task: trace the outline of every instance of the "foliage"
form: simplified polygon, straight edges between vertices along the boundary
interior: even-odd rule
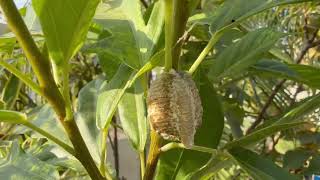
[[[0,35],[0,88],[1,92],[0,107],[0,179],[121,179],[122,173],[119,167],[119,157],[125,156],[119,152],[118,140],[126,139],[140,160],[141,179],[250,179],[299,179],[319,173],[320,156],[319,151],[320,135],[319,124],[320,54],[320,0],[314,0],[213,0],[89,0],[37,0],[27,1],[17,12],[12,0],[0,0],[0,5],[8,24]],[[203,108],[202,124],[195,135],[195,146],[187,150],[182,144],[169,142],[154,135],[148,121],[146,99],[150,82],[165,67],[191,73],[199,91]],[[106,157],[110,148],[114,154],[114,164]]]

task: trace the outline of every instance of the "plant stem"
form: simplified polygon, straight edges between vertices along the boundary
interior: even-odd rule
[[[164,0],[165,6],[165,70],[168,71],[172,68],[172,56],[173,38],[173,25],[174,27],[173,20],[173,0]]]
[[[69,121],[74,119],[73,114],[71,99],[70,95],[69,78],[69,64],[66,64],[62,70],[62,94],[64,98],[65,102],[65,108],[66,114],[65,121]]]
[[[107,152],[107,140],[108,132],[107,130],[103,130],[102,137],[101,151],[101,155],[100,170],[101,174],[109,180],[112,180],[112,177],[108,169],[108,168],[105,167],[106,156]]]
[[[142,176],[141,180],[142,178],[143,180],[143,176],[145,173],[145,156],[144,152],[139,152],[140,166],[141,178]]]
[[[75,151],[72,147],[65,143],[61,141],[57,138],[44,130],[27,121],[26,121],[22,124],[24,125],[35,131],[52,141],[61,147],[69,153],[74,156],[75,156]]]
[[[76,124],[74,120],[69,120],[71,121],[65,121],[63,125],[73,145],[76,152],[75,151],[75,156],[81,163],[87,171],[91,178],[95,180],[104,180],[105,178],[101,175],[99,170],[96,165],[81,135],[77,125]]]
[[[72,143],[75,151],[75,156],[81,163],[87,171],[91,178],[97,180],[104,179],[101,175],[92,157],[91,156],[87,147],[73,118],[68,119],[68,121],[65,121],[66,115],[66,106],[65,101],[58,88],[54,80],[53,76],[51,72],[51,67],[49,59],[41,53],[26,26],[13,0],[0,0],[0,4],[3,13],[6,18],[8,25],[11,30],[15,35],[27,58],[31,65],[34,73],[38,80],[42,94],[46,98],[57,114],[68,135],[68,136]]]
[[[115,125],[114,128],[114,137],[113,141],[114,145],[114,151],[113,151],[115,163],[116,177],[119,178],[119,154],[118,139],[117,127]],[[116,122],[115,117],[114,116],[113,121],[115,124]]]
[[[146,180],[152,180],[154,175],[159,157],[161,150],[160,152],[161,143],[162,145],[162,140],[160,136],[153,130],[151,130],[150,134],[151,138],[151,142],[149,151],[148,156],[146,170],[143,179]]]
[[[60,93],[56,85],[51,72],[50,63],[49,59],[42,55],[31,35],[26,26],[20,14],[13,1],[14,0],[0,0],[0,4],[3,13],[6,18],[8,25],[11,30],[15,35],[27,58],[30,63],[35,74],[39,82],[42,93],[53,107],[58,114],[59,117],[65,117],[65,112],[64,108],[65,104],[63,98]]]
[[[187,20],[188,20],[191,9],[189,9],[189,3],[185,0],[174,0],[173,15],[173,24],[170,26],[173,26],[173,41],[172,60],[172,65],[174,69],[179,69],[179,65],[180,57],[182,46],[185,40],[184,35],[186,28]]]
[[[212,48],[218,41],[223,34],[223,30],[219,31],[218,31],[214,33],[207,45],[200,54],[189,70],[188,72],[191,74],[193,74],[199,66],[201,63],[210,52]]]
[[[23,73],[17,69],[17,68],[12,65],[8,63],[3,60],[0,60],[0,66],[1,66],[5,68],[10,72],[20,79],[23,82],[35,92],[40,95],[43,95],[41,89],[39,85],[34,82]]]
[[[199,146],[195,146],[195,145],[190,148],[186,148],[182,143],[178,143],[172,142],[173,143],[169,143],[165,145],[160,148],[161,152],[165,152],[176,148],[180,148],[192,150],[202,152],[213,154],[213,153],[217,153],[217,150],[215,149],[213,149],[205,147]]]

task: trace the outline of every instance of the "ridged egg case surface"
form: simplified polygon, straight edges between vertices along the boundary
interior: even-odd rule
[[[155,80],[151,82],[147,100],[148,108],[148,119],[150,120],[152,128],[165,139],[175,141],[180,141],[187,147],[194,145],[194,137],[196,130],[201,124],[203,110],[202,108],[201,101],[197,87],[189,74],[184,72],[177,72],[173,69],[168,72],[163,72],[157,76]]]

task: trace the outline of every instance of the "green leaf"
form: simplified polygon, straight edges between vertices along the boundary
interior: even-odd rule
[[[103,77],[99,77],[90,82],[80,90],[78,98],[77,114],[76,119],[77,125],[78,125],[81,132],[81,135],[84,137],[86,145],[87,145],[90,152],[96,162],[99,162],[100,158],[100,154],[101,150],[99,145],[101,142],[101,134],[99,130],[96,125],[96,119],[97,101],[99,92],[104,81]]]
[[[28,121],[39,128],[49,133],[55,137],[59,137],[59,140],[71,146],[73,146],[72,145],[63,127],[57,118],[55,113],[53,109],[47,104],[43,106],[33,109],[28,115]],[[17,129],[16,130],[16,131],[21,133],[30,130],[26,127],[22,127]],[[31,136],[36,137],[43,137],[43,136],[37,133],[35,133]]]
[[[145,73],[151,71],[155,67],[161,64],[164,56],[164,51],[160,51],[153,56],[138,72],[134,74],[133,70],[126,66],[122,64],[119,68],[116,74],[109,83],[104,85],[102,88],[98,98],[96,115],[97,121],[97,126],[100,128],[106,128],[108,127],[117,108],[117,106],[125,92],[127,88],[131,87],[138,78]]]
[[[36,13],[39,18],[42,29],[46,39],[46,43],[48,47],[51,56],[55,62],[59,65],[67,63],[80,48],[85,40],[87,32],[89,28],[91,20],[94,15],[97,6],[100,1],[98,0],[54,0],[56,1],[48,0],[32,0],[32,4],[34,9]]]
[[[55,167],[40,160],[30,155],[25,153],[20,147],[16,141],[14,143],[13,141],[9,150],[9,154],[5,158],[1,158],[0,161],[0,179],[23,179],[44,180],[54,180],[59,179],[59,174]]]
[[[144,97],[144,93],[141,80],[138,80],[133,87],[127,90],[122,99],[119,103],[118,108],[119,115],[122,127],[125,133],[130,140],[134,148],[138,150],[139,152],[143,152],[147,138],[147,130],[146,107]]]
[[[218,56],[213,63],[209,72],[209,79],[217,81],[220,79],[227,76],[236,76],[249,67],[257,62],[260,58],[262,54],[266,52],[281,38],[283,34],[269,29],[261,29],[251,32],[247,34],[239,41],[231,45],[221,52]]]
[[[116,58],[119,61],[124,63],[134,69],[138,69],[147,62],[153,53],[155,46],[159,39],[162,31],[164,12],[162,3],[159,2],[155,3],[151,14],[147,24],[145,24],[142,16],[140,2],[139,0],[107,0],[98,7],[95,19],[96,23],[97,23],[108,29],[112,34],[112,36],[101,40],[96,44],[97,51],[109,54],[111,57],[105,56],[103,57],[107,59],[100,59],[100,61],[109,61]]]
[[[230,156],[223,152],[219,152],[211,157],[210,161],[204,166],[189,174],[186,179],[195,180],[202,179],[211,179],[205,177],[210,177],[217,173],[224,168],[231,166],[231,165],[235,163],[233,161],[230,157]]]
[[[201,73],[200,80],[200,87],[199,87],[202,104],[204,112],[203,113],[202,125],[197,131],[195,138],[195,145],[197,145],[212,148],[216,148],[219,144],[223,129],[224,125],[224,118],[221,107],[221,104],[215,91],[212,85],[208,80],[203,73]],[[156,179],[170,179],[174,178],[179,179],[183,179],[190,173],[198,169],[207,163],[210,159],[211,155],[206,153],[199,152],[190,150],[183,150],[182,154],[181,153],[182,150],[172,150],[162,154],[160,158],[160,162],[157,169],[156,175]]]
[[[265,60],[265,59],[260,61],[256,64],[250,68],[250,73],[254,75],[256,75],[268,77],[284,78],[288,79],[305,84],[312,88],[315,88],[320,89],[320,77],[319,73],[320,69],[319,68],[306,65],[294,64],[285,64],[281,62],[273,60]]]
[[[212,16],[206,18],[206,22],[207,21],[211,23],[211,32],[213,32],[226,26],[230,26],[238,24],[243,21],[252,16],[270,8],[283,5],[299,3],[311,1],[315,1],[313,0],[283,0],[273,1],[257,0],[253,0],[249,2],[248,4],[246,0],[226,0],[215,12]]]
[[[129,67],[125,65],[121,65],[116,73],[109,83],[103,85],[101,92],[98,97],[97,106],[97,112],[96,116],[97,120],[97,126],[99,129],[103,129],[108,128],[108,127],[117,108],[117,106],[119,102],[126,90],[126,86],[127,82],[133,74],[133,70],[129,68]]]
[[[252,177],[253,178],[259,180],[272,180],[285,179],[296,180],[301,179],[291,174],[285,170],[276,165],[275,163],[270,160],[263,157],[249,150],[239,147],[237,147],[230,150],[229,151],[229,152],[244,170],[246,170]]]
[[[320,93],[318,94],[307,98],[298,103],[291,109],[284,114],[279,120],[275,122],[275,124],[279,124],[295,122],[300,120],[307,115],[313,112],[318,108],[319,108],[320,100]]]
[[[27,117],[26,114],[14,111],[4,110],[0,110],[0,122],[5,122],[19,124],[17,123],[22,123],[26,121],[27,121]]]
[[[2,99],[6,104],[6,109],[12,109],[15,103],[16,99],[17,99],[20,92],[20,89],[22,84],[20,80],[15,76],[13,75],[12,74],[6,83],[4,88],[2,92]]]
[[[250,134],[233,141],[229,143],[224,146],[225,149],[230,149],[230,148],[243,146],[244,147],[249,146],[255,144],[269,136],[277,132],[299,126],[303,124],[305,124],[305,122],[299,122],[289,123],[281,122],[281,124],[277,124],[269,126],[268,127],[257,130]]]

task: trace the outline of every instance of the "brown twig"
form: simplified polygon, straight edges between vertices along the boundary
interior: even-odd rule
[[[269,107],[273,101],[273,100],[276,95],[281,89],[283,85],[287,80],[288,79],[284,79],[278,83],[275,87],[272,93],[268,99],[265,105],[264,105],[257,118],[253,123],[248,129],[246,132],[246,134],[248,134],[252,132],[263,120],[263,117]],[[304,58],[304,57],[307,53],[309,49],[315,47],[314,41],[317,36],[317,34],[319,30],[316,30],[312,35],[312,37],[311,38],[307,40],[307,44],[305,46],[302,50],[296,61],[296,64],[300,64]],[[320,42],[317,41],[317,43],[320,43]],[[308,33],[307,30],[306,33]]]

